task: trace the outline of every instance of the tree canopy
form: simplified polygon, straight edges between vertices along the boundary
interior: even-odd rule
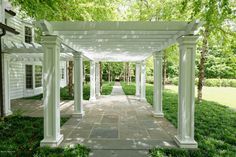
[[[164,0],[166,1],[158,0],[82,0],[46,0],[11,0],[15,5],[20,6],[21,10],[25,12],[29,16],[33,17],[37,20],[41,19],[62,21],[63,20],[98,21],[114,21],[118,20],[125,21],[191,21],[197,19],[204,21],[204,24],[200,31],[201,36],[197,48],[196,70],[199,78],[199,90],[201,90],[201,86],[204,78],[236,78],[236,6],[236,0]],[[178,76],[178,47],[174,45],[165,50],[163,59],[166,76],[170,78]],[[122,73],[125,65],[117,63],[112,64],[104,63],[103,70],[104,74],[108,73],[107,69],[108,65],[111,69],[112,77],[114,78]],[[152,77],[153,68],[152,57],[147,62],[147,75]],[[130,65],[131,71],[135,70],[134,66]]]

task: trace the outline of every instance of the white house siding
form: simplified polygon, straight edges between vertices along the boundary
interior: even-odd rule
[[[15,29],[17,29],[15,30],[21,33],[19,35],[15,35],[13,36],[7,37],[7,39],[15,42],[20,42],[24,41],[24,26],[25,26],[20,18],[16,17],[9,17],[11,18],[7,18],[7,22],[6,24],[11,27]]]
[[[23,67],[23,63],[21,62],[10,62],[10,67],[9,65],[10,69],[10,97],[11,99],[15,99],[19,98],[24,97],[24,78],[25,72]]]
[[[42,65],[42,62],[24,61],[14,61],[14,60],[10,62],[10,98],[12,99],[16,99],[25,97],[29,97],[41,94],[43,92],[43,88],[42,87],[30,89],[26,89],[25,78],[25,65],[38,65]],[[61,79],[60,87],[65,87],[67,84],[67,74],[66,76],[67,70],[66,61],[61,61],[60,64],[61,70],[60,70],[62,73],[62,67],[64,70],[64,79]],[[33,75],[34,77],[34,66],[33,67]],[[33,78],[33,84],[35,83]],[[34,84],[33,86],[35,86]]]

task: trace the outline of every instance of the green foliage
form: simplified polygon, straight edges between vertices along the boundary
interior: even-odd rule
[[[116,19],[116,15],[115,8],[116,1],[114,0],[69,0],[71,1],[65,0],[48,0],[44,1],[34,0],[11,0],[14,4],[21,7],[21,10],[25,12],[28,16],[35,18],[37,20],[44,19],[52,21],[74,20],[87,21],[95,21],[114,20]]]
[[[89,155],[90,149],[87,148],[78,144],[74,147],[61,148],[57,147],[59,148],[42,147],[38,148],[36,154],[35,152],[34,157],[88,157]]]
[[[62,88],[61,87],[60,96],[61,100],[74,100],[74,96],[72,95],[71,97],[69,94],[69,89],[67,85],[66,87]],[[90,84],[86,83],[88,84],[84,84],[83,87],[83,100],[89,100],[90,96]]]
[[[25,117],[18,115],[13,115],[0,120],[0,156],[2,157],[7,156],[5,157],[14,156],[33,156],[33,155],[40,144],[40,142],[43,138],[43,118],[29,117]],[[69,118],[61,118],[61,125],[63,125],[68,119]]]
[[[177,157],[199,157],[203,156],[206,157],[235,156],[236,152],[236,139],[235,135],[236,129],[236,116],[235,112],[227,107],[221,105],[214,102],[204,101],[204,100],[199,104],[196,103],[195,112],[195,139],[198,143],[199,146],[197,150],[177,149],[173,149],[157,148],[150,150],[150,154],[154,157],[164,156]],[[163,109],[165,117],[177,128],[177,122],[178,100],[178,95],[168,90],[164,91],[163,104]],[[128,85],[122,82],[122,85],[124,92],[131,95],[135,95],[135,84]],[[146,95],[147,101],[151,104],[153,104],[153,85],[147,85],[146,91]]]
[[[236,79],[205,79],[204,82],[204,86],[213,87],[236,87]],[[174,77],[176,78],[172,78],[168,80],[170,84],[178,85],[178,77]],[[198,79],[195,79],[195,86],[198,82]]]
[[[111,83],[107,82],[103,82],[102,89],[102,93],[101,91],[102,95],[110,95],[112,91],[114,84],[114,82],[109,82]]]
[[[65,87],[60,89],[60,99],[63,100],[74,100],[74,96],[70,96],[69,94],[69,90],[67,86]],[[102,95],[107,95],[111,94],[114,83],[115,82],[108,83],[110,82],[103,82],[102,91]],[[87,83],[83,85],[83,99],[85,100],[89,100],[90,96],[90,85],[91,84]],[[23,99],[27,99],[42,100],[43,98],[43,94],[39,94],[41,95],[38,95],[30,97],[29,97]]]
[[[146,76],[146,82],[152,84],[153,84],[154,80],[154,76]]]

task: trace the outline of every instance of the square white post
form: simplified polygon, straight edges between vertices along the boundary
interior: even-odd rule
[[[194,113],[195,97],[194,93],[195,87],[194,83],[195,79],[195,58],[196,44],[196,40],[199,38],[196,36],[183,36],[178,39],[180,53],[179,68],[179,91],[178,112],[178,130],[177,135],[175,138],[175,140],[179,147],[184,148],[197,148],[197,143],[194,139]]]
[[[141,72],[141,64],[140,63],[136,63],[136,72],[135,76],[136,80],[136,96],[139,97],[140,97],[140,89],[141,91],[140,86],[140,78],[141,74],[140,76]]]
[[[10,63],[10,56],[7,54],[2,54],[3,64],[2,71],[3,69],[3,111],[5,116],[11,115],[12,113],[11,109],[10,94],[10,71],[9,67]]]
[[[43,146],[57,147],[61,142],[63,140],[63,136],[60,132],[60,47],[61,39],[57,36],[42,36],[42,43],[44,51],[43,70],[43,93],[44,101],[43,99],[44,111],[44,139],[42,140],[40,145]]]
[[[95,91],[95,78],[96,80],[95,75],[95,62],[94,61],[90,61],[90,101],[92,101],[96,100]]]
[[[72,116],[82,118],[84,114],[83,105],[82,103],[83,99],[83,60],[81,52],[75,52],[74,55],[74,112]]]
[[[5,10],[6,4],[6,0],[0,0],[0,22],[5,23]]]
[[[100,96],[101,95],[100,92],[100,66],[99,62],[96,62],[95,65],[96,69],[95,70],[96,76],[95,80],[96,84],[95,90],[96,94],[96,96]]]
[[[146,63],[143,61],[141,64],[141,91],[140,100],[142,101],[146,101]]]
[[[162,109],[162,56],[163,56],[162,52],[156,52],[153,54],[154,70],[154,84],[153,101],[153,116],[156,117],[163,117],[164,115]]]

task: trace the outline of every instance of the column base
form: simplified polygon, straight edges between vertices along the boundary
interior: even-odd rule
[[[175,135],[174,140],[179,147],[181,148],[196,149],[198,148],[198,145],[196,141],[194,140],[188,140],[184,141],[178,140],[180,139],[176,136]]]
[[[82,118],[85,114],[84,110],[83,112],[79,113],[76,112],[72,114],[72,117],[78,118]]]
[[[135,94],[136,97],[140,97],[140,94]]]
[[[93,102],[94,101],[96,101],[96,97],[93,97],[88,100]]]
[[[51,147],[58,147],[63,140],[64,137],[61,133],[58,138],[55,140],[47,139],[43,139],[40,143],[40,147],[48,146]]]
[[[7,116],[12,115],[14,113],[11,111],[6,112],[4,115]]]
[[[140,98],[140,101],[143,102],[147,102],[146,98]]]
[[[153,117],[159,118],[160,117],[164,117],[164,113],[160,112],[158,113],[153,111],[153,113],[152,111]]]

